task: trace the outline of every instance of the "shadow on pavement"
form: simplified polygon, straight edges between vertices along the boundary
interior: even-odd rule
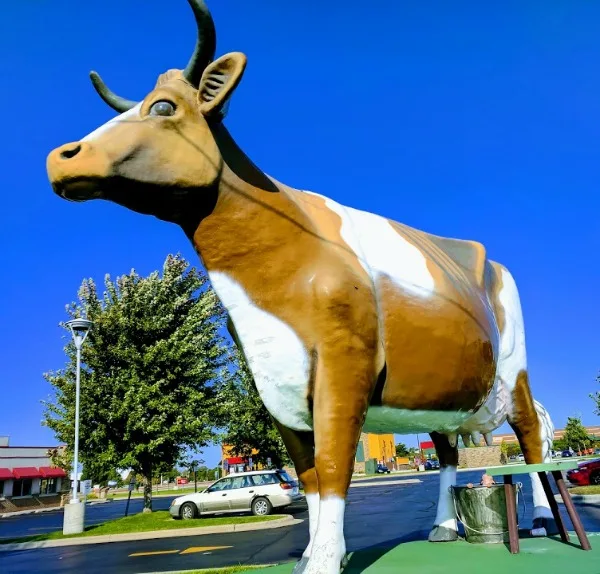
[[[379,560],[383,556],[401,544],[404,543],[427,540],[429,530],[418,530],[410,533],[404,536],[392,539],[376,545],[362,549],[359,553],[352,553],[343,574],[357,574],[362,572]]]

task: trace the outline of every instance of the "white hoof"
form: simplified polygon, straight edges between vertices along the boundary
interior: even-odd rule
[[[434,526],[429,535],[427,539],[431,542],[452,542],[458,540],[458,534],[456,530],[442,526]]]
[[[339,574],[347,563],[347,559],[345,551],[341,549],[341,545],[332,540],[324,544],[318,546],[314,546],[312,552],[303,574]]]

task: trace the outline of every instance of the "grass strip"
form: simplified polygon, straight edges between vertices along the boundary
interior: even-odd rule
[[[234,566],[219,568],[208,569],[188,571],[181,571],[187,574],[238,574],[242,572],[246,572],[251,570],[268,568],[268,567],[273,565],[238,565]],[[170,574],[177,574],[176,572]]]
[[[585,495],[600,494],[600,485],[592,485],[588,486],[580,486],[569,488],[569,493],[573,495],[573,494],[580,495]]]
[[[192,520],[176,520],[171,517],[168,511],[158,511],[150,513],[141,513],[86,527],[83,533],[64,536],[61,530],[48,533],[30,536],[0,539],[0,544],[41,541],[94,536],[178,529],[259,522],[267,521],[281,518],[281,515],[258,516],[247,516],[209,517]]]

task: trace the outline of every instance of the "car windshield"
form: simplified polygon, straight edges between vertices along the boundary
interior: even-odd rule
[[[213,492],[218,491],[230,489],[232,480],[231,478],[223,478],[225,479],[221,479],[212,485],[207,489],[209,492]]]

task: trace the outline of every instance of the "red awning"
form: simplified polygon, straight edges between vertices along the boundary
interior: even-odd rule
[[[13,473],[13,477],[17,479],[38,478],[42,476],[38,469],[34,467],[21,467],[17,468],[13,468],[12,473]]]
[[[7,468],[0,468],[0,480],[2,480],[13,479],[14,477],[12,473],[12,471]]]
[[[241,457],[232,457],[226,459],[229,465],[230,464],[241,464],[245,462],[245,460]]]
[[[44,478],[58,478],[67,477],[66,472],[62,468],[56,467],[39,467],[40,474]]]

